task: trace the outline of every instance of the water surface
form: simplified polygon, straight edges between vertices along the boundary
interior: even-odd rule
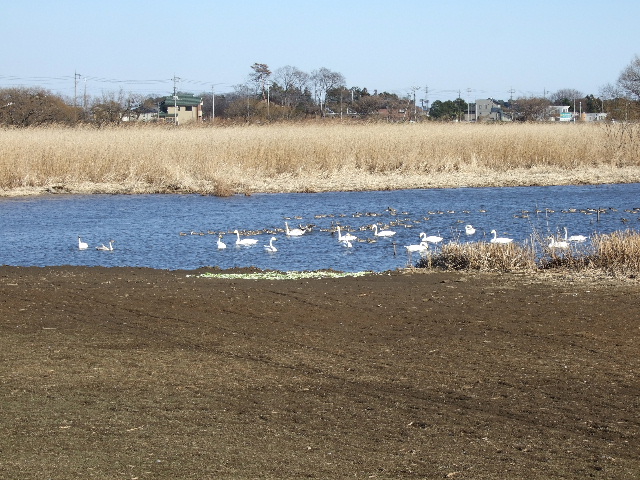
[[[573,234],[588,235],[632,228],[637,230],[640,224],[640,183],[615,185],[433,189],[372,192],[341,192],[306,194],[261,194],[223,198],[197,195],[60,195],[0,199],[0,264],[24,266],[80,265],[93,266],[139,266],[166,269],[193,269],[205,266],[217,266],[224,268],[253,266],[264,269],[291,270],[334,269],[344,271],[374,270],[383,271],[407,266],[408,258],[404,245],[419,243],[419,232],[443,236],[445,241],[488,241],[492,229],[519,242],[529,241],[533,232],[543,235],[562,234],[564,226]],[[350,248],[343,248],[331,231],[337,224],[350,231],[360,239]],[[314,225],[312,232],[300,238],[288,238],[281,231],[287,218],[291,227]],[[234,228],[259,240],[256,247],[235,247]],[[369,227],[375,223],[398,232],[394,237],[376,239]],[[277,253],[263,251],[275,230]],[[113,252],[96,251],[95,246],[115,240]],[[216,249],[217,232],[224,232],[225,251]],[[465,224],[473,224],[478,231],[472,238],[463,234]],[[91,246],[81,252],[77,247],[78,234]]]

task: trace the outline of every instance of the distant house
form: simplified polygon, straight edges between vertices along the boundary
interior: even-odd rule
[[[558,121],[565,122],[576,121],[591,122],[606,121],[607,113],[585,113],[579,114],[570,112],[570,106],[550,106],[547,111],[549,121]]]
[[[600,112],[602,113],[583,113],[582,116],[582,120],[588,122],[592,122],[605,121],[607,116],[607,113],[606,113]]]
[[[570,106],[549,106],[547,109],[547,117],[549,121],[559,121],[564,122],[573,120],[573,116],[570,110]]]
[[[381,118],[385,118],[391,122],[399,122],[404,121],[408,119],[407,114],[407,110],[403,108],[396,108],[396,109],[389,107],[379,108],[377,111],[377,115]]]
[[[156,110],[150,110],[142,113],[138,116],[138,121],[145,122],[152,122],[158,119],[158,114]]]
[[[504,112],[502,106],[490,97],[489,99],[477,99],[475,106],[476,121],[512,121],[511,116]]]
[[[202,112],[203,102],[202,98],[189,93],[179,92],[174,96],[168,96],[161,102],[160,107],[159,119],[168,122],[174,122],[179,125],[194,122],[202,121]]]

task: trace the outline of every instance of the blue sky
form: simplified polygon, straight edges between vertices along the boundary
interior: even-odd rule
[[[250,0],[221,1],[109,0],[6,0],[1,8],[0,25],[4,41],[0,54],[0,87],[38,85],[71,97],[74,93],[74,73],[79,73],[78,90],[94,95],[121,90],[138,93],[168,94],[172,91],[174,75],[180,78],[179,89],[196,93],[213,90],[220,93],[232,90],[231,85],[245,83],[252,63],[266,63],[273,71],[288,64],[307,72],[323,67],[344,74],[348,85],[406,95],[414,87],[420,87],[416,98],[424,98],[427,87],[429,101],[457,98],[459,90],[463,99],[538,96],[566,88],[597,95],[603,85],[615,82],[620,72],[640,51],[640,2],[636,0],[536,0],[414,0],[391,2],[387,0],[352,1]]]

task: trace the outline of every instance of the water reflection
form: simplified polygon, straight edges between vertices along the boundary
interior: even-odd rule
[[[139,266],[167,269],[192,269],[204,266],[236,267],[253,266],[264,269],[297,270],[335,269],[345,271],[371,270],[382,271],[406,266],[409,257],[404,246],[420,243],[420,233],[443,237],[443,241],[489,241],[491,229],[518,242],[528,241],[534,231],[543,238],[552,235],[564,236],[564,227],[573,235],[589,235],[630,228],[637,229],[640,224],[640,184],[619,185],[492,188],[473,188],[305,194],[264,194],[223,198],[194,195],[127,195],[59,196],[0,199],[0,263],[25,266],[68,265]],[[337,226],[357,237],[347,249],[338,241]],[[236,229],[244,236],[259,240],[254,247],[236,246]],[[285,221],[293,228],[311,229],[302,236],[285,236]],[[397,232],[391,237],[374,236],[374,227]],[[113,240],[114,251],[97,251],[95,247]],[[269,252],[264,248],[275,235],[277,251]],[[78,250],[78,234],[90,245],[86,250]],[[218,234],[227,245],[226,249],[217,249]],[[465,225],[472,225],[476,231],[474,235],[466,235]]]

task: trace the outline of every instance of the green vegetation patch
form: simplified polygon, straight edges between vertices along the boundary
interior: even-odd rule
[[[209,272],[197,275],[195,277],[203,278],[238,279],[261,280],[280,280],[317,279],[331,278],[358,277],[368,275],[373,273],[368,271],[352,272],[311,271],[287,271],[285,272],[263,272],[241,273],[211,273]]]

